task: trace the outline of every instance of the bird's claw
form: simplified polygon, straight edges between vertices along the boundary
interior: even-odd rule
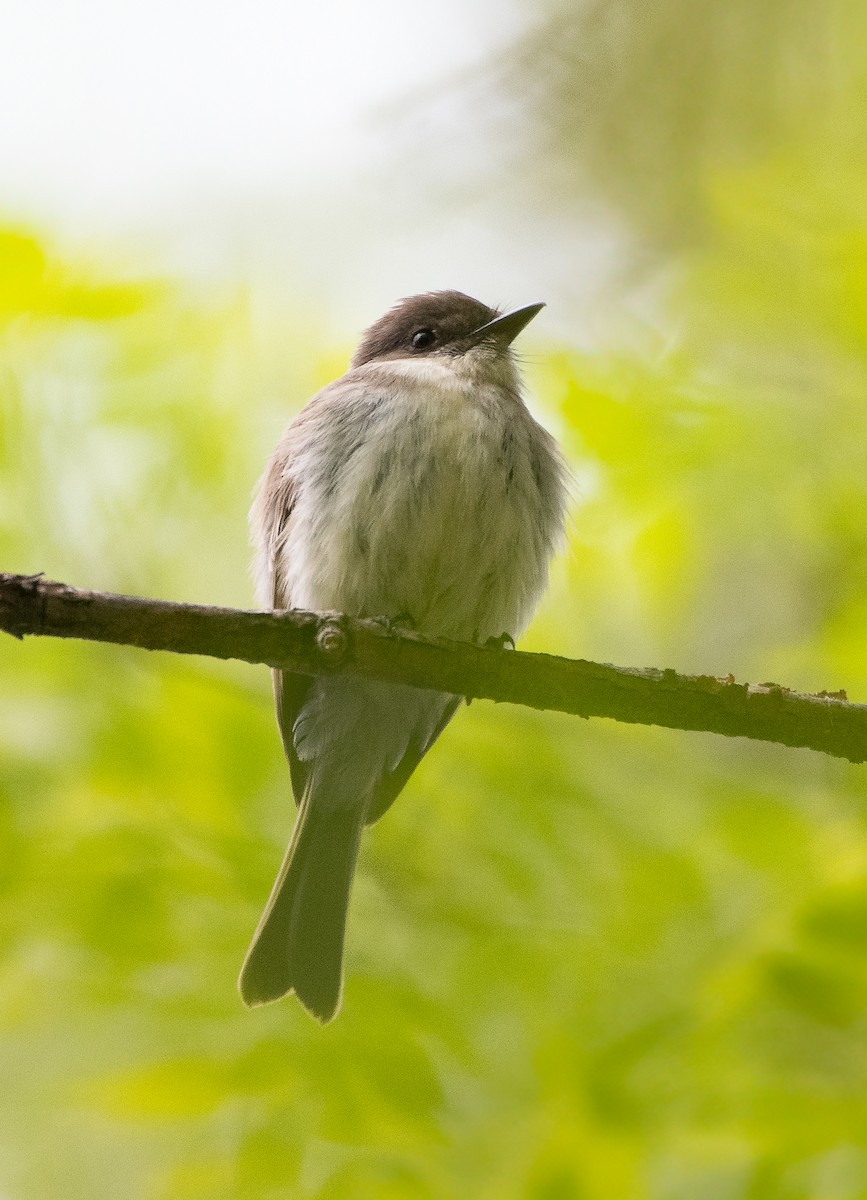
[[[382,615],[376,616],[371,619],[384,629],[386,633],[392,636],[396,636],[408,631],[414,631],[416,627],[415,622],[411,615],[407,612],[402,612],[393,617]]]

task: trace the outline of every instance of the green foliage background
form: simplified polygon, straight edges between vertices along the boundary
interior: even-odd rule
[[[264,670],[101,646],[6,639],[0,650],[0,1191],[19,1200],[465,1197],[546,1200],[854,1200],[867,1194],[867,778],[864,769],[785,749],[475,704],[454,722],[391,814],[367,836],[352,905],[343,1014],[323,1030],[290,1002],[247,1013],[234,982],[294,815]],[[689,230],[654,324],[635,322],[618,350],[591,352],[536,342],[528,369],[539,413],[569,449],[579,483],[569,546],[525,646],[609,660],[774,680],[807,690],[842,687],[867,700],[867,178],[857,153],[823,136],[813,90],[814,118],[773,125],[735,154],[692,129],[641,214],[618,172],[596,170],[595,194],[650,239],[655,205],[679,195]],[[0,563],[91,587],[247,607],[246,499],[281,427],[308,395],[343,369],[350,347],[324,345],[297,310],[227,287],[223,295],[58,247],[18,226],[0,232]],[[834,105],[856,111],[863,76],[836,76]],[[551,144],[568,160],[569,126]]]

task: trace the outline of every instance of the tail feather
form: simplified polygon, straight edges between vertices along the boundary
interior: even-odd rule
[[[309,791],[302,802],[289,848],[240,973],[239,986],[242,999],[249,1007],[268,1003],[294,991],[304,1006],[323,1023],[335,1017],[341,1001],[343,944],[350,891],[365,814],[365,804],[321,811],[322,806],[311,802]]]

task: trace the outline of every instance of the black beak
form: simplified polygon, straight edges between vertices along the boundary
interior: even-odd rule
[[[478,328],[468,336],[474,343],[489,338],[494,339],[508,346],[535,316],[545,307],[545,303],[536,303],[516,309],[506,314],[497,317]]]

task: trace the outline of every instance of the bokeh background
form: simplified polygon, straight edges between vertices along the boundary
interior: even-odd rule
[[[569,540],[526,648],[867,695],[867,12],[846,0],[585,0],[568,3],[321,4],[29,0],[5,10],[0,70],[0,569],[43,572],[78,586],[249,607],[245,516],[254,482],[283,425],[314,390],[344,370],[356,333],[401,294],[457,286],[493,303],[550,302],[521,343],[536,414],[563,440],[577,475]],[[247,1013],[234,992],[238,967],[274,875],[294,815],[264,669],[101,646],[5,639],[0,646],[0,1196],[5,1200],[329,1200],[402,1197],[565,1200],[853,1200],[867,1193],[867,771],[808,752],[477,703],[455,721],[386,819],[366,837],[351,913],[344,1012],[324,1030],[290,1002]]]

